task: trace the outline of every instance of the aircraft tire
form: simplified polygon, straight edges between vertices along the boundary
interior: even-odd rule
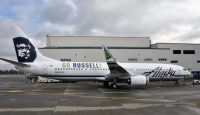
[[[112,83],[111,86],[114,90],[115,89],[117,88],[117,84],[116,83]]]
[[[104,82],[103,85],[104,87],[108,88],[109,86],[109,82]]]

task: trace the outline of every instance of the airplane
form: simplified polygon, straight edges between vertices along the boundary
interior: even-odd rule
[[[150,80],[173,80],[177,82],[181,79],[191,76],[191,72],[183,67],[176,65],[169,64],[149,63],[121,63],[116,60],[112,55],[106,46],[102,45],[103,50],[105,55],[106,62],[64,62],[53,59],[47,57],[42,55],[32,42],[30,41],[28,37],[24,36],[20,36],[13,38],[13,41],[16,53],[17,59],[19,61],[15,61],[8,59],[4,58],[0,58],[2,60],[9,63],[15,65],[17,69],[25,73],[29,73],[36,76],[40,76],[53,79],[60,80],[84,81],[98,81],[103,82],[104,87],[108,88],[109,87],[116,89],[120,83],[125,83],[131,86],[144,86],[148,85]]]

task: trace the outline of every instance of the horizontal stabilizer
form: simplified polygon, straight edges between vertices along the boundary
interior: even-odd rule
[[[11,60],[3,58],[0,58],[0,60],[2,60],[6,62],[10,63],[17,66],[25,67],[29,67],[29,65],[18,62]]]

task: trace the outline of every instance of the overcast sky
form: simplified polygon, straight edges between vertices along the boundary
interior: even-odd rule
[[[12,25],[18,25],[29,37],[34,38],[35,41],[39,41],[39,45],[45,44],[46,35],[70,35],[93,36],[107,36],[144,37],[151,37],[152,43],[163,42],[200,43],[200,0],[0,0],[0,56],[12,58],[15,54],[12,42],[12,38],[17,33],[13,30]]]

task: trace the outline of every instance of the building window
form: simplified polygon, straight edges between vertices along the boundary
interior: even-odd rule
[[[129,58],[128,61],[138,61],[138,59],[136,58]]]
[[[59,59],[62,61],[71,61],[71,59]]]
[[[143,60],[145,61],[152,61],[154,59],[150,58],[146,58],[146,59]]]
[[[197,60],[197,63],[200,63],[200,60]]]
[[[178,61],[176,60],[172,60],[171,63],[178,63]]]
[[[157,60],[162,61],[167,61],[167,58],[160,58]]]
[[[183,54],[195,54],[195,50],[183,50]]]
[[[181,50],[173,50],[173,54],[181,54]]]

